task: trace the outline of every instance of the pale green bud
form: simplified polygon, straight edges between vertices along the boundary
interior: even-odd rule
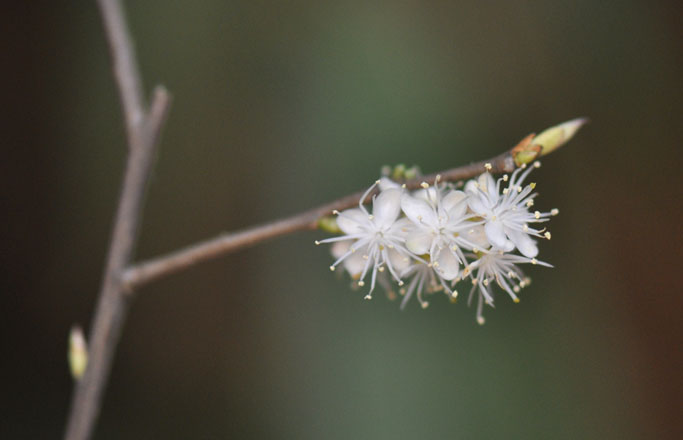
[[[568,142],[581,127],[588,122],[588,118],[577,118],[546,129],[533,139],[532,143],[541,146],[540,156],[545,155],[553,151]]]
[[[510,151],[517,166],[530,163],[538,158],[551,152],[568,142],[581,127],[588,122],[588,118],[577,118],[546,129],[538,135],[531,134],[526,137],[516,146]]]
[[[79,326],[75,325],[70,330],[69,344],[68,361],[72,376],[76,380],[80,379],[85,371],[88,360],[88,354],[86,342],[82,329]]]
[[[335,217],[330,216],[326,216],[318,219],[318,228],[324,231],[334,234],[341,234],[342,232],[338,225]]]

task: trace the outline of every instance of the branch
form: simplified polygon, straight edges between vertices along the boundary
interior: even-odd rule
[[[181,271],[197,264],[259,243],[276,237],[299,231],[316,229],[321,218],[332,214],[333,210],[342,210],[356,206],[366,190],[362,190],[321,206],[287,218],[232,233],[228,233],[151,260],[137,264],[125,271],[124,280],[127,292],[131,292],[143,285],[170,274]],[[439,174],[442,181],[458,181],[476,176],[486,171],[486,165],[490,164],[492,173],[512,172],[515,167],[513,149],[491,159],[416,178],[405,182],[407,189],[417,189],[423,181],[432,185]],[[375,189],[362,203],[368,203],[377,192]]]
[[[126,267],[130,262],[140,221],[145,190],[155,156],[155,148],[170,105],[170,96],[163,87],[157,87],[154,92],[153,99],[149,112],[145,112],[140,85],[140,76],[136,65],[135,58],[121,6],[117,0],[100,0],[99,4],[103,18],[113,61],[116,81],[122,103],[128,136],[129,152],[102,285],[90,334],[89,363],[83,376],[76,384],[65,434],[66,440],[81,440],[90,438],[100,410],[104,391],[110,371],[115,350],[118,343],[129,306],[128,297],[123,294],[122,276]]]

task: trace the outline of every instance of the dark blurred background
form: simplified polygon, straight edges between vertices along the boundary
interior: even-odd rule
[[[149,195],[136,258],[146,259],[226,231],[292,214],[371,184],[383,164],[419,164],[426,173],[496,155],[529,133],[581,115],[592,119],[570,144],[547,158],[534,176],[541,193],[536,206],[562,211],[550,224],[554,240],[541,244],[541,257],[557,267],[528,269],[534,281],[517,306],[502,295],[482,328],[475,323],[475,310],[437,296],[425,311],[413,303],[404,311],[381,295],[369,303],[329,272],[329,251],[312,243],[324,233],[299,233],[203,265],[146,286],[135,301],[117,353],[96,439],[213,438],[341,439],[452,438],[625,439],[681,438],[681,170],[682,30],[679,2],[652,1],[283,2],[206,0],[126,2],[146,87],[163,82],[175,97]],[[126,151],[122,119],[101,24],[94,2],[7,2],[2,8],[3,150],[0,172],[3,213],[0,327],[3,343],[0,438],[54,438],[61,437],[72,388],[66,361],[68,331],[73,322],[89,327],[102,272]]]

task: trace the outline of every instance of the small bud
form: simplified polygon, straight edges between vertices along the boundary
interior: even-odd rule
[[[326,232],[334,234],[341,234],[342,232],[338,225],[335,217],[326,216],[319,219],[317,224],[318,228]]]
[[[533,139],[533,144],[542,146],[540,156],[545,155],[553,151],[568,142],[582,126],[588,122],[588,118],[578,118],[560,124],[545,130]]]
[[[70,369],[72,376],[75,380],[79,380],[85,371],[88,360],[88,354],[86,341],[82,330],[79,325],[74,325],[71,329],[69,339],[69,345],[68,360]]]

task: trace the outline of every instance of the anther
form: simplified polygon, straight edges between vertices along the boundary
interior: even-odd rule
[[[377,180],[376,179],[375,184],[379,185],[380,184],[380,180]]]
[[[509,190],[509,188],[505,188],[503,189],[503,193],[504,195],[508,194]]]
[[[441,178],[441,175],[439,174],[438,173],[435,179],[435,182],[440,182]]]
[[[551,210],[551,215],[555,216],[559,214],[559,209],[554,208],[554,209]]]
[[[535,204],[534,203],[533,199],[531,199],[527,201],[526,205],[527,207],[531,207]]]
[[[526,163],[523,163],[520,167],[521,169],[525,169],[527,167]]]
[[[372,298],[373,297],[369,294],[365,296],[364,299],[367,300],[371,300]]]
[[[420,185],[421,187],[425,189],[429,188],[429,184],[426,182],[422,182]]]
[[[538,211],[536,211],[534,212],[534,216],[536,219],[540,219],[541,215],[542,214]]]
[[[329,267],[330,271],[335,271],[335,266],[331,266]]]
[[[507,182],[509,178],[510,177],[506,174],[504,175],[503,176],[503,181]]]
[[[458,293],[455,289],[451,294],[451,298],[453,299],[457,298],[458,294]]]
[[[535,161],[533,164],[534,168],[540,168],[541,166],[541,162],[539,161]]]
[[[519,293],[521,289],[520,286],[516,285],[513,287],[513,291],[516,293]]]
[[[477,318],[477,323],[480,325],[484,325],[485,321],[484,317],[480,317],[482,316],[478,317]]]
[[[550,240],[551,238],[551,234],[548,230],[544,235],[546,239]]]
[[[362,258],[366,260],[370,259],[369,258],[369,256],[367,255],[363,255]]]
[[[333,215],[338,215],[339,213],[339,211],[335,209],[335,210],[332,211]]]
[[[315,241],[315,245],[320,245],[321,244],[320,241],[316,240]]]
[[[486,163],[484,166],[487,171],[491,171],[492,169],[492,165],[490,163]]]
[[[369,216],[368,214],[368,219],[371,220],[375,219],[374,218],[374,217],[371,213]]]
[[[426,309],[429,305],[429,303],[428,302],[425,302],[421,303],[421,305],[422,309]]]
[[[534,265],[538,263],[537,259],[533,258],[531,260],[531,264],[535,264]]]
[[[404,284],[405,283],[401,280],[399,280],[398,284],[399,286],[403,286]]]
[[[405,183],[401,185],[401,188],[405,189],[407,187]]]
[[[516,297],[516,298],[513,299],[514,304],[515,303],[519,303],[520,301],[520,299]]]
[[[359,280],[361,281],[358,281],[358,285],[361,287],[362,287],[366,284],[365,283],[363,280]]]
[[[529,228],[527,224],[524,224],[523,227],[523,232],[528,232]]]
[[[518,193],[521,193],[523,188],[521,186],[517,186],[516,189]]]
[[[385,268],[382,266],[380,266],[379,268],[378,266],[378,270],[380,273],[384,272]]]

